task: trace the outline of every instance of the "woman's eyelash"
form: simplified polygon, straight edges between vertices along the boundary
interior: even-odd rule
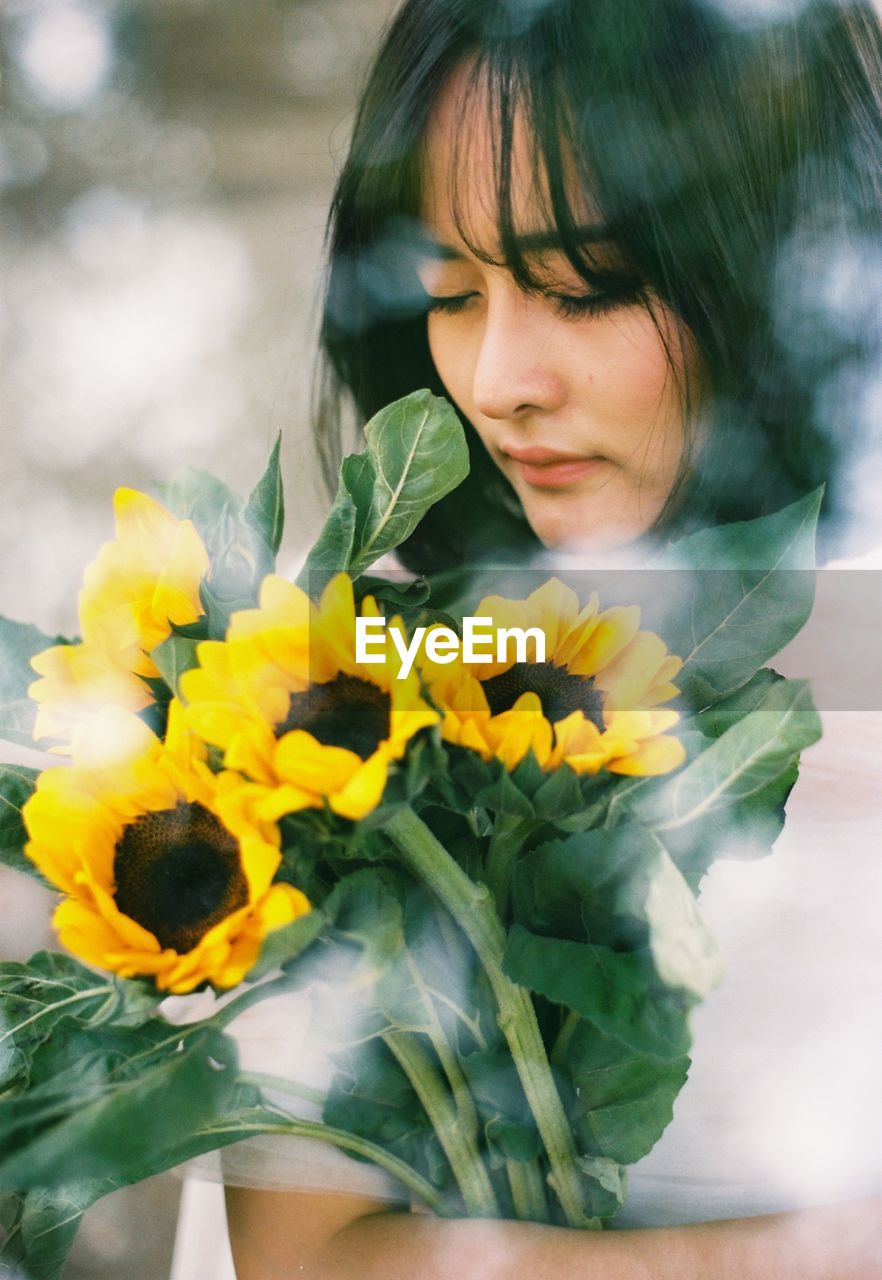
[[[621,294],[607,294],[598,292],[594,294],[582,295],[552,294],[548,295],[554,302],[556,308],[561,316],[565,318],[576,318],[588,315],[595,315],[604,314],[624,304],[626,300]]]
[[[558,313],[564,318],[575,318],[606,313],[618,307],[633,301],[633,296],[620,293],[598,293],[582,295],[561,294],[550,292],[544,295],[553,302]],[[456,314],[462,311],[471,298],[478,295],[470,294],[447,296],[428,296],[428,311],[449,314]]]
[[[435,296],[429,295],[427,299],[427,309],[431,312],[440,312],[448,314],[454,314],[460,312],[473,295],[446,296]]]

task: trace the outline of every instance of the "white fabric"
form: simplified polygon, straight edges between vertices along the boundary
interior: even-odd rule
[[[771,857],[755,862],[717,861],[701,886],[701,905],[727,960],[722,984],[693,1014],[694,1043],[690,1076],[675,1104],[673,1120],[653,1150],[630,1171],[630,1194],[616,1226],[659,1225],[751,1215],[882,1193],[882,801],[882,715],[840,712],[824,715],[825,738],[804,754],[800,778],[788,802],[788,821]]]
[[[674,1119],[653,1151],[630,1171],[630,1197],[616,1224],[625,1227],[743,1216],[882,1193],[882,727],[882,711],[828,711],[821,741],[804,753],[800,776],[788,803],[788,822],[771,856],[755,861],[718,861],[700,890],[703,910],[722,947],[727,967],[723,983],[695,1013],[693,1067],[674,1108]],[[223,1176],[230,1182],[253,1186],[365,1191],[387,1200],[407,1199],[405,1190],[386,1175],[316,1141],[272,1137],[238,1143],[222,1154]],[[308,1033],[312,992],[260,1005],[233,1026],[247,1069],[283,1075],[322,1088],[332,1069]],[[811,620],[834,662],[838,619],[820,607]],[[318,1115],[317,1109],[278,1094],[278,1100],[304,1117]],[[200,1164],[202,1175],[221,1177],[218,1161]],[[784,655],[775,667],[798,676]]]
[[[187,1180],[182,1189],[177,1230],[169,1280],[237,1280],[225,1220],[224,1190],[221,1184],[194,1177]]]
[[[259,1135],[190,1161],[189,1173],[233,1185],[271,1189],[336,1190],[368,1195],[388,1201],[409,1202],[409,1192],[397,1180],[372,1164],[352,1158],[326,1141],[296,1136]],[[327,997],[328,987],[316,984],[305,990],[268,998],[233,1020],[228,1031],[238,1043],[241,1069],[278,1077],[312,1089],[326,1089],[335,1069],[328,1055],[332,1045],[321,1046],[312,1021],[312,1003]],[[321,1105],[286,1092],[266,1087],[263,1092],[266,1100],[302,1120],[321,1120]],[[164,1012],[175,1021],[186,1021],[209,1014],[214,1000],[210,992],[193,997],[166,1000]]]
[[[810,674],[823,725],[822,739],[803,753],[799,777],[787,804],[787,821],[771,855],[758,861],[716,861],[701,885],[702,911],[720,944],[727,964],[723,982],[693,1014],[692,1066],[668,1128],[650,1153],[629,1171],[630,1193],[616,1226],[661,1225],[744,1216],[882,1194],[882,712],[878,655],[882,636],[881,600],[871,558],[818,573],[815,607],[806,627],[772,664],[792,678]]]

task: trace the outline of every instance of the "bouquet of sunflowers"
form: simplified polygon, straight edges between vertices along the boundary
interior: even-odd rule
[[[421,391],[385,409],[366,426],[366,451],[345,460],[333,509],[296,585],[273,572],[284,519],[277,446],[247,503],[204,472],[187,472],[157,500],[126,489],[115,495],[116,535],[87,569],[79,599],[81,640],[50,639],[28,624],[0,621],[0,738],[51,749],[58,767],[0,766],[0,858],[60,892],[54,923],[64,951],[0,965],[0,1233],[5,1257],[35,1280],[57,1277],[83,1211],[106,1192],[257,1133],[315,1137],[389,1170],[436,1214],[508,1217],[597,1228],[613,1217],[627,1195],[626,1170],[658,1141],[689,1068],[690,1011],[718,982],[722,960],[696,902],[700,878],[726,845],[766,850],[778,833],[800,753],[821,731],[805,682],[785,680],[763,665],[797,632],[810,612],[816,494],[764,520],[700,532],[662,552],[649,576],[623,574],[599,596],[552,577],[521,598],[497,590],[524,578],[494,570],[492,595],[476,574],[400,581],[366,575],[467,472],[467,449],[457,417],[447,403]],[[229,1026],[247,1007],[310,983],[328,987],[323,1033],[335,1051],[321,1122],[301,1120],[276,1101],[298,1083],[241,1072]],[[164,1015],[163,1000],[205,988],[225,994],[208,1016],[179,1026]],[[476,620],[502,641],[484,652],[457,642]]]

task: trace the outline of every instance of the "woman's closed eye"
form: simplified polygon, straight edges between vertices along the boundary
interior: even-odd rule
[[[462,311],[471,299],[480,295],[474,293],[467,294],[440,296],[427,295],[427,310],[431,312],[440,312],[448,314],[454,314]]]
[[[621,293],[612,293],[596,292],[582,295],[559,293],[553,293],[546,295],[552,300],[557,311],[565,319],[605,314],[623,306],[632,304],[635,296]]]
[[[574,319],[605,314],[619,307],[633,304],[636,300],[637,290],[630,291],[596,292],[582,295],[547,291],[542,296],[550,301],[557,312],[563,319]],[[428,295],[428,311],[445,314],[457,314],[463,311],[472,300],[481,296],[477,291],[454,295]]]

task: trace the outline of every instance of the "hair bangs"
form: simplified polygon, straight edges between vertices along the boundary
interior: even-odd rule
[[[543,293],[554,287],[559,271],[554,264],[562,259],[590,288],[607,290],[636,284],[625,245],[593,199],[589,207],[585,194],[587,183],[576,154],[567,144],[569,121],[558,90],[546,77],[537,77],[527,58],[516,49],[503,51],[485,50],[473,60],[464,87],[452,148],[452,160],[447,177],[447,196],[456,230],[464,246],[482,263],[508,269],[524,292]],[[476,118],[488,121],[493,208],[469,209],[473,199],[471,151],[475,143],[472,123]],[[516,142],[525,140],[533,201],[526,224],[518,218],[514,206]],[[472,226],[474,212],[494,222],[495,242],[481,241]],[[535,243],[541,238],[548,242],[541,248]]]

